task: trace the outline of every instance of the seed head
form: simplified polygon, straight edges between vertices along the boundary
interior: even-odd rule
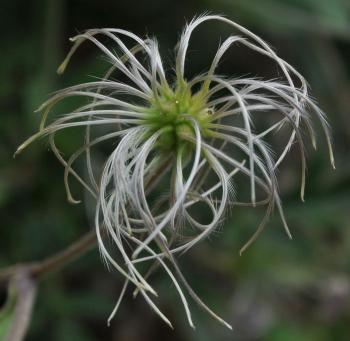
[[[222,222],[228,206],[265,206],[265,214],[255,233],[242,248],[241,253],[254,241],[264,228],[276,206],[286,233],[291,237],[283,212],[275,173],[293,145],[298,144],[301,163],[301,199],[304,197],[306,163],[304,141],[304,129],[316,149],[316,136],[311,123],[314,118],[321,124],[328,144],[331,162],[334,166],[329,129],[324,114],[309,96],[307,84],[303,76],[279,56],[258,36],[233,21],[219,15],[204,15],[192,20],[185,28],[177,46],[175,65],[175,81],[169,82],[169,72],[165,72],[156,39],[143,38],[122,29],[91,29],[72,38],[73,47],[57,72],[63,72],[72,56],[84,41],[92,42],[107,58],[110,68],[100,80],[72,86],[56,93],[39,108],[42,118],[39,131],[18,147],[18,152],[40,137],[48,136],[52,151],[65,168],[64,179],[68,200],[75,203],[70,187],[70,177],[75,178],[96,199],[95,220],[96,233],[101,254],[108,267],[114,268],[126,278],[123,289],[109,320],[114,316],[129,284],[135,285],[135,295],[140,293],[154,311],[171,327],[170,322],[151,299],[156,293],[149,282],[150,275],[158,268],[162,268],[172,281],[184,307],[189,324],[194,327],[184,289],[203,308],[218,321],[230,328],[229,324],[214,313],[196,294],[187,282],[176,261],[176,256],[185,252],[215,231]],[[201,23],[218,21],[231,27],[234,35],[228,37],[220,45],[207,72],[188,80],[185,75],[186,54],[192,33]],[[245,47],[275,62],[281,76],[273,81],[256,78],[237,78],[216,74],[216,69],[227,49]],[[80,147],[66,160],[61,154],[54,138],[59,131],[85,127],[85,137]],[[83,98],[84,102],[73,111],[56,116],[49,122],[49,114],[58,103],[71,97]],[[249,199],[244,198],[244,192],[234,193],[234,178],[237,174],[247,181]],[[99,166],[96,148],[99,144],[106,146],[110,151],[103,164]],[[85,161],[88,176],[84,179],[74,167],[78,158]],[[279,136],[280,146],[270,146],[272,134]],[[150,269],[145,273],[139,268],[139,263],[146,263]],[[108,39],[115,49],[108,48],[103,39]],[[257,120],[264,122],[261,128],[253,123]]]

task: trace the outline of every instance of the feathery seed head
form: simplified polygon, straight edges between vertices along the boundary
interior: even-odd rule
[[[89,30],[72,38],[73,46],[57,72],[62,73],[80,44],[87,41],[95,45],[110,61],[109,69],[100,80],[71,86],[58,92],[41,106],[42,118],[39,130],[18,148],[17,154],[38,138],[48,136],[51,149],[64,168],[64,182],[69,202],[76,203],[70,188],[71,177],[79,182],[96,199],[95,222],[96,235],[102,257],[108,266],[120,272],[125,278],[123,289],[109,320],[114,316],[129,284],[135,285],[135,295],[140,294],[157,314],[171,327],[170,322],[151,299],[156,293],[149,282],[149,277],[159,266],[170,277],[183,305],[189,323],[193,328],[193,322],[183,287],[193,299],[214,318],[231,329],[231,326],[206,306],[189,285],[177,264],[176,255],[185,252],[210,235],[222,223],[227,206],[265,206],[265,214],[256,231],[242,248],[241,253],[259,236],[276,207],[286,233],[291,237],[283,212],[275,172],[294,144],[299,148],[301,171],[301,199],[304,195],[306,162],[304,128],[316,148],[316,135],[311,123],[313,118],[320,122],[327,141],[331,163],[334,164],[329,128],[324,114],[309,96],[307,83],[302,75],[273,51],[261,38],[233,21],[219,15],[204,15],[194,19],[185,27],[176,52],[174,84],[169,84],[155,39],[143,39],[128,31],[113,28]],[[192,33],[201,23],[217,21],[229,26],[235,34],[226,38],[220,45],[207,72],[190,80],[185,77],[186,56]],[[216,69],[227,50],[240,46],[250,49],[262,57],[271,59],[279,69],[279,77],[274,80],[225,77],[216,74]],[[66,160],[56,144],[56,135],[62,131],[84,126],[85,136],[80,147]],[[87,100],[71,112],[62,114],[50,121],[50,113],[57,103],[71,97],[77,97]],[[233,194],[234,178],[238,173],[248,182],[249,200],[241,192]],[[99,165],[96,148],[99,144],[107,144],[111,150],[103,165]],[[76,159],[84,159],[88,176],[84,179],[76,169]],[[270,138],[273,133],[281,137],[285,144],[278,150]],[[258,115],[266,121],[264,129],[254,124]],[[110,49],[99,37],[107,38],[117,49]],[[144,273],[139,267],[140,262],[149,264],[149,270]],[[206,209],[198,217],[196,205],[205,205]],[[112,240],[113,248],[105,239],[106,234]],[[118,260],[114,257],[116,249],[119,254]],[[127,81],[120,81],[120,73]]]

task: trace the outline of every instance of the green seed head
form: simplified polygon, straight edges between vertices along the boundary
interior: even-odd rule
[[[167,87],[160,90],[157,96],[152,98],[150,107],[146,109],[148,115],[145,123],[151,127],[151,135],[156,131],[163,130],[158,142],[159,149],[168,150],[178,149],[181,146],[187,148],[189,138],[195,138],[195,133],[189,118],[191,117],[195,119],[199,126],[202,136],[208,136],[210,132],[208,125],[210,121],[210,111],[207,106],[205,92],[201,90],[193,94],[189,85],[185,82],[181,82],[173,89]]]

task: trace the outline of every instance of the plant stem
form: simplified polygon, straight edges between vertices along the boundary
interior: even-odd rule
[[[17,264],[4,269],[0,271],[0,281],[7,281],[11,278],[18,273],[20,273],[25,269],[28,274],[34,279],[40,279],[44,275],[55,271],[70,263],[76,259],[83,255],[90,250],[96,245],[96,236],[94,231],[90,231],[64,249],[53,255],[41,261],[37,262],[33,262],[21,264]]]
[[[12,287],[16,294],[15,308],[13,314],[13,319],[5,338],[6,341],[22,341],[26,334],[30,321],[35,300],[36,293],[39,281],[43,275],[56,271],[66,265],[83,255],[97,245],[95,231],[90,231],[61,251],[41,261],[14,265],[0,271],[0,283],[7,283],[9,293]]]
[[[97,245],[96,231],[92,230],[87,233],[61,251],[41,261],[13,265],[0,271],[0,282],[7,281],[15,275],[22,272],[24,270],[34,279],[39,279],[44,275],[58,270],[83,255]],[[160,164],[158,169],[151,178],[147,181],[146,190],[149,191],[160,179],[167,170],[171,162],[171,156],[164,161],[164,162]]]
[[[94,247],[96,246],[96,236],[95,231],[90,231],[71,244],[63,250],[49,257],[38,263],[32,273],[33,276],[39,278],[46,273],[53,272],[68,264],[72,262],[76,259],[83,255]]]

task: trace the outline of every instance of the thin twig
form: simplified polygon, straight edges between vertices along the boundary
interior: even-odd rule
[[[76,241],[71,244],[63,250],[41,261],[37,262],[28,263],[22,264],[17,264],[4,269],[0,271],[0,282],[7,281],[18,273],[20,273],[25,269],[30,276],[34,279],[40,279],[43,275],[48,273],[53,272],[66,265],[70,263],[81,256],[87,252],[95,246],[96,246],[96,236],[94,231],[90,231]]]
[[[14,314],[14,318],[11,324],[9,331],[6,336],[6,341],[22,341],[26,333],[30,320],[34,303],[39,280],[45,275],[56,271],[69,264],[86,253],[97,245],[97,239],[95,231],[91,230],[67,247],[55,254],[40,261],[15,264],[7,268],[0,270],[0,283],[7,283],[10,287],[15,287],[16,295],[16,304]],[[159,181],[163,174],[167,171],[170,164],[171,157],[161,164],[158,170],[148,181],[146,186],[148,191]],[[102,234],[106,233],[105,229]]]
[[[63,250],[54,255],[49,257],[38,264],[32,272],[33,276],[39,278],[46,273],[53,272],[70,263],[84,254],[96,246],[97,241],[95,232],[92,230],[84,235],[76,241]]]
[[[11,288],[15,291],[16,299],[16,304],[14,309],[13,318],[11,324],[7,333],[5,337],[5,341],[22,341],[26,334],[31,318],[37,290],[37,283],[25,269],[23,269],[13,277],[10,284]]]

